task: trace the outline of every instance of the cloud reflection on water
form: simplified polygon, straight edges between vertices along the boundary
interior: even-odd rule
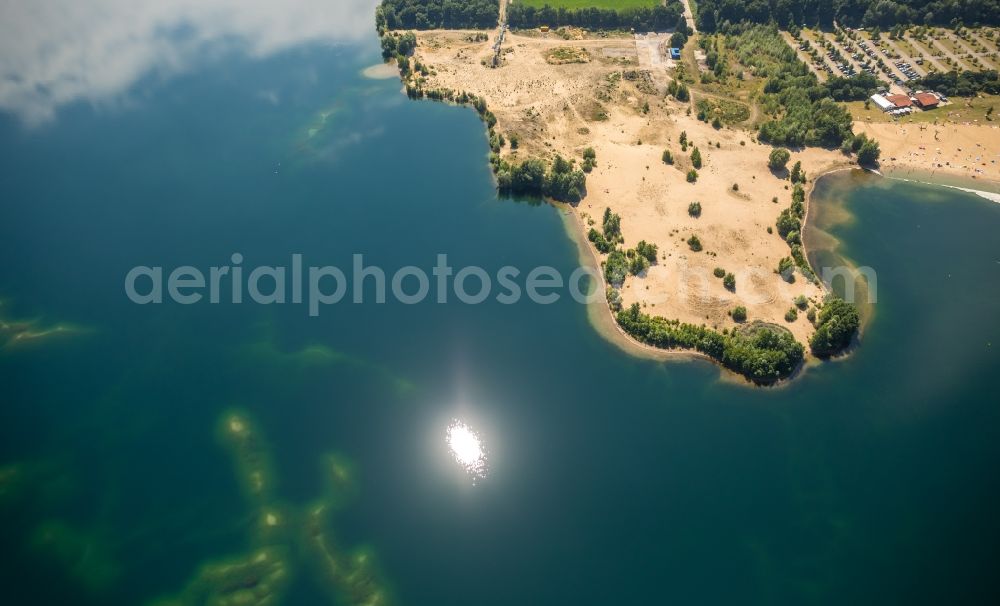
[[[373,34],[375,0],[138,0],[0,0],[0,110],[11,112],[31,126],[54,119],[58,107],[78,100],[100,105],[122,96],[141,78],[152,74],[163,76],[181,73],[211,53],[234,50],[261,58],[303,43],[350,43]]]

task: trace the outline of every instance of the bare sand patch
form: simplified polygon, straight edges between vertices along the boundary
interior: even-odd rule
[[[645,313],[721,329],[738,327],[728,314],[735,306],[746,306],[750,321],[760,320],[788,327],[799,341],[805,342],[814,329],[803,313],[795,323],[785,323],[784,316],[798,295],[819,302],[824,294],[822,288],[801,278],[789,285],[776,272],[779,260],[790,255],[789,245],[772,229],[779,213],[791,203],[791,184],[766,168],[771,147],[755,143],[749,131],[726,128],[718,130],[686,113],[691,104],[666,100],[652,82],[650,72],[638,69],[635,38],[578,38],[571,42],[534,35],[509,34],[501,67],[492,70],[481,61],[490,54],[490,42],[468,43],[468,32],[436,32],[418,33],[417,59],[431,68],[424,87],[464,91],[484,98],[497,119],[497,133],[518,137],[519,149],[504,148],[501,155],[513,161],[530,157],[552,158],[557,154],[580,161],[583,149],[594,148],[598,164],[588,176],[586,197],[569,211],[575,214],[580,237],[587,246],[585,233],[607,208],[621,215],[625,248],[632,248],[641,240],[658,245],[658,262],[641,275],[628,277],[621,290],[624,304],[640,303]],[[851,162],[837,151],[810,149],[792,154],[792,162],[800,161],[809,178]],[[679,141],[682,131],[700,151],[704,163],[696,183],[687,183],[691,148],[683,153]],[[553,64],[547,58],[565,48],[579,49],[590,58],[586,63]],[[718,266],[736,275],[736,288],[730,292],[712,272]],[[705,248],[696,254],[685,241],[696,234]],[[662,163],[663,150],[669,148],[677,159],[673,167]],[[699,201],[703,210],[699,218],[688,215],[688,204]]]

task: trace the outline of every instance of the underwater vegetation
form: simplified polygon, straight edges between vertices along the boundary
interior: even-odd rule
[[[83,328],[69,324],[61,323],[46,325],[38,318],[27,320],[9,318],[5,312],[4,302],[0,299],[0,352],[31,343],[36,343],[62,336],[70,336],[87,332]]]
[[[230,451],[246,499],[254,511],[257,522],[249,538],[250,548],[247,553],[203,564],[186,586],[177,595],[156,599],[153,606],[266,606],[280,604],[293,571],[310,572],[341,603],[362,606],[379,606],[392,603],[371,551],[363,548],[349,550],[335,541],[330,522],[331,514],[347,505],[354,493],[353,471],[347,461],[335,454],[325,457],[326,480],[324,494],[316,502],[303,507],[283,506],[273,497],[275,483],[270,451],[256,426],[245,411],[230,411],[223,415],[220,425],[221,439]]]

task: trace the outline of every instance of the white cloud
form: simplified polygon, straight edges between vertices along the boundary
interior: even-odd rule
[[[80,100],[101,104],[125,94],[138,79],[151,73],[168,74],[183,72],[205,53],[222,43],[236,47],[251,56],[263,57],[305,42],[352,42],[373,34],[375,0],[88,0],[0,0],[0,110],[10,111],[30,125],[53,119],[58,106]]]

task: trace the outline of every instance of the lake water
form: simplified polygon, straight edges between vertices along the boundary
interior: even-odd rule
[[[354,498],[320,516],[343,553],[363,550],[374,558],[377,583],[397,604],[896,603],[991,603],[1000,596],[997,566],[1000,442],[999,205],[959,191],[844,173],[818,186],[817,223],[841,243],[835,254],[878,272],[878,297],[860,348],[846,360],[820,365],[781,389],[756,389],[732,382],[707,362],[662,363],[628,357],[592,330],[584,307],[564,297],[553,305],[340,303],[311,318],[305,305],[135,305],[124,295],[124,275],[135,265],[218,267],[240,252],[246,266],[287,264],[294,253],[310,264],[351,267],[351,254],[391,271],[409,265],[431,268],[440,252],[456,267],[551,266],[569,276],[578,257],[556,208],[495,197],[484,129],[472,110],[406,100],[395,80],[365,80],[360,70],[379,61],[375,37],[356,45],[301,44],[268,54],[220,53],[179,74],[138,79],[120,103],[66,102],[49,120],[28,126],[9,112],[0,119],[0,318],[69,331],[0,348],[0,520],[2,601],[7,604],[137,604],[180,593],[207,563],[234,560],[276,544],[291,575],[279,604],[352,603],[304,541],[301,521],[329,492],[332,453],[349,473]],[[240,479],[246,469],[219,436],[233,413],[253,428],[274,489],[267,498],[288,531],[263,537],[256,502]],[[478,431],[489,453],[486,477],[474,480],[451,459],[444,437],[455,418]],[[228,579],[200,581],[203,592],[232,584]],[[260,580],[244,574],[237,580],[249,588]]]

